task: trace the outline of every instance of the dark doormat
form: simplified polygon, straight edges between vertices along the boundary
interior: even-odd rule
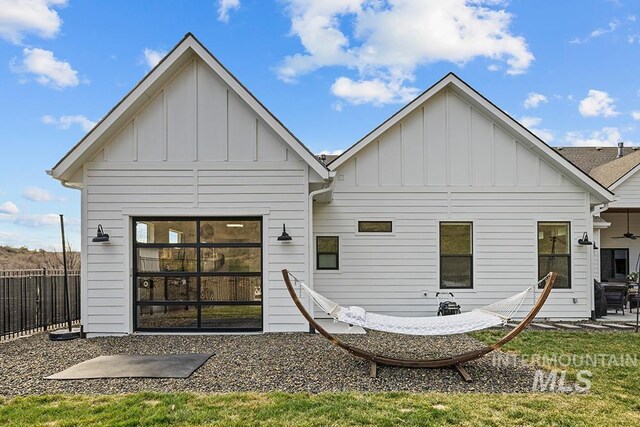
[[[156,355],[122,355],[100,356],[75,365],[61,372],[45,377],[45,379],[64,380],[111,378],[187,378],[211,357],[214,353],[204,354],[178,354]]]

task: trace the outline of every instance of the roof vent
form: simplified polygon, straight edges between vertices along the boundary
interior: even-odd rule
[[[639,150],[640,148],[640,147],[636,146],[632,147],[632,150],[635,151]]]
[[[622,141],[618,143],[618,151],[617,158],[624,156],[624,141],[623,143]]]
[[[558,151],[562,151],[563,149],[563,147],[558,147],[557,149]]]
[[[602,149],[602,147],[596,147],[595,150],[597,151],[601,151]]]

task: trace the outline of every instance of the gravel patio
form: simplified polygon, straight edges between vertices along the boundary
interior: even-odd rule
[[[216,392],[272,391],[317,393],[327,391],[403,391],[420,392],[429,391],[462,392],[517,393],[530,392],[535,370],[523,363],[502,366],[495,361],[507,358],[503,353],[498,352],[465,365],[474,382],[465,383],[454,369],[408,369],[378,366],[378,378],[370,378],[368,364],[333,346],[320,336],[312,334],[210,335],[137,335],[58,342],[49,341],[46,334],[40,334],[0,344],[0,396],[61,393],[82,394],[114,394],[144,391],[209,393]],[[55,381],[42,378],[81,362],[102,355],[125,354],[160,354],[190,352],[215,352],[214,356],[188,379],[102,379]],[[365,335],[347,335],[342,337],[363,347],[397,356],[445,356],[481,347],[482,343],[466,335],[447,337],[416,337],[370,332]]]

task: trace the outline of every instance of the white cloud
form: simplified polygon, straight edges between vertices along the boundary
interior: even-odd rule
[[[371,103],[375,105],[381,105],[389,103],[398,102],[405,103],[414,98],[418,92],[417,88],[403,86],[397,81],[383,81],[379,79],[365,80],[354,81],[346,77],[340,77],[334,83],[331,88],[332,94],[353,104]]]
[[[631,114],[632,118],[635,120],[640,120],[640,111],[632,111]]]
[[[7,201],[0,205],[0,213],[9,214],[18,214],[20,211],[18,207],[12,202],[11,201]]]
[[[618,128],[614,127],[605,127],[600,130],[591,131],[586,133],[577,131],[569,132],[565,135],[565,139],[568,144],[574,146],[590,146],[594,147],[613,146],[617,146],[617,143],[622,140],[622,135]]]
[[[86,133],[90,130],[95,126],[96,122],[89,119],[83,115],[64,115],[57,118],[51,115],[46,115],[42,117],[42,123],[50,125],[54,125],[60,129],[66,130],[70,129],[74,125],[79,125]]]
[[[357,72],[357,78],[342,76],[335,81],[332,91],[346,94],[343,99],[349,102],[360,103],[366,102],[385,103],[403,102],[417,90],[405,84],[414,80],[416,67],[433,62],[446,61],[461,65],[478,57],[482,57],[493,60],[492,68],[496,67],[495,61],[505,62],[507,74],[520,74],[527,70],[534,58],[523,37],[514,35],[508,30],[513,16],[501,7],[507,4],[501,0],[445,0],[428,2],[421,0],[389,0],[384,2],[376,0],[287,0],[288,12],[291,19],[291,33],[300,39],[304,52],[285,57],[277,70],[279,78],[291,83],[302,75],[329,66],[347,67]],[[343,32],[343,28],[349,28],[349,32]]]
[[[145,64],[151,69],[155,67],[164,57],[167,53],[166,51],[149,49],[150,48],[145,48],[143,52]]]
[[[32,201],[38,202],[59,201],[64,201],[65,199],[54,196],[52,193],[44,189],[37,187],[33,187],[29,186],[24,188],[22,194],[23,198]]]
[[[536,108],[542,103],[547,103],[548,101],[547,97],[545,95],[538,93],[534,92],[530,92],[524,102],[524,107],[527,109],[532,108]]]
[[[229,18],[229,11],[236,10],[240,8],[240,0],[218,0],[218,20],[222,22],[228,22]]]
[[[580,114],[585,117],[595,117],[599,116],[607,118],[615,116],[619,114],[615,109],[614,99],[609,96],[607,92],[591,89],[588,93],[587,97],[580,101],[579,108]]]
[[[59,89],[75,86],[79,85],[78,73],[71,66],[68,62],[58,60],[51,51],[38,48],[25,48],[23,51],[24,58],[20,64],[12,64],[13,72],[34,74],[37,82],[43,85]]]
[[[552,130],[537,127],[542,123],[542,119],[538,117],[524,116],[519,119],[520,123],[529,130],[541,139],[548,143],[552,142],[556,138]]]
[[[21,43],[26,34],[34,34],[43,38],[52,38],[56,36],[60,29],[62,22],[57,12],[54,8],[58,8],[66,6],[68,0],[2,0],[0,7],[0,37],[12,43],[17,44]]]
[[[575,38],[569,42],[572,44],[581,44],[586,42],[591,39],[600,37],[606,34],[615,32],[620,26],[620,21],[617,19],[612,19],[608,24],[607,28],[598,28],[592,31],[587,37],[581,38]]]
[[[0,214],[0,221],[8,222],[29,227],[36,227],[58,225],[60,222],[60,218],[58,214],[51,213],[47,214]],[[77,221],[65,219],[65,224],[70,223],[74,225]]]

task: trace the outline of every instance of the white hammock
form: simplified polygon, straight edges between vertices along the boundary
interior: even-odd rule
[[[538,285],[547,279],[546,277],[536,284],[517,294],[484,307],[460,314],[431,317],[399,317],[366,312],[363,308],[355,306],[343,307],[314,291],[302,282],[292,276],[297,284],[308,293],[312,300],[325,312],[336,320],[348,324],[379,331],[412,335],[449,335],[465,333],[504,325],[512,318],[519,309],[528,293],[534,292]]]

